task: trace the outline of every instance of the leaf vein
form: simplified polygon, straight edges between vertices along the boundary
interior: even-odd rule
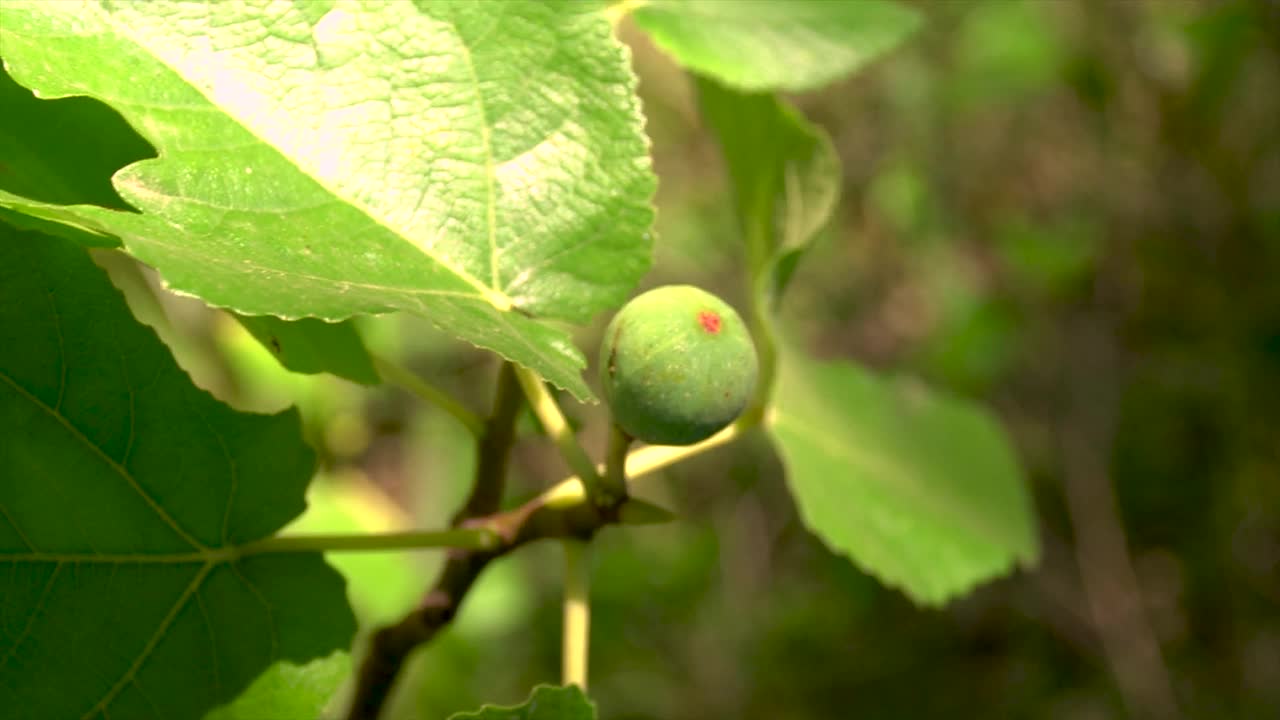
[[[301,164],[297,158],[287,155],[280,147],[261,135],[231,108],[225,107],[214,100],[208,89],[195,81],[186,68],[174,63],[163,53],[150,46],[135,28],[120,22],[112,13],[101,13],[100,19],[110,26],[112,30],[144,50],[179,77],[215,107],[265,146],[282,156],[328,192],[361,211],[369,219],[420,250],[424,255],[466,283],[476,288],[483,299],[500,311],[507,312],[511,307],[510,299],[497,290],[496,252],[491,252],[492,275],[489,286],[461,268],[456,266],[447,257],[434,253],[411,241],[402,229],[388,224],[388,219],[379,215],[357,198],[346,196],[319,174]],[[481,123],[481,133],[486,155],[486,171],[488,176],[489,208],[489,239],[491,251],[495,250],[496,235],[495,179],[489,127],[486,120]],[[479,95],[480,89],[470,52],[455,25],[454,30],[457,34],[472,75],[477,95],[477,104],[484,119],[484,107]]]
[[[222,686],[220,666],[215,633],[212,621],[199,588],[194,595],[206,628],[210,649],[210,658],[214,679],[215,695],[219,695]]]
[[[174,520],[142,487],[127,469],[123,467],[73,425],[58,411],[52,408],[21,386],[7,374],[0,370],[0,378],[30,402],[54,419],[69,433],[87,447],[121,477],[144,501],[163,522],[176,534],[195,549],[202,551],[207,549]]]
[[[279,644],[278,631],[273,606],[253,583],[241,573],[237,563],[232,563],[228,566],[236,577],[246,588],[263,606],[267,613],[269,626],[271,630],[271,661],[279,657]]]
[[[54,410],[59,413],[64,399],[67,382],[67,364],[61,318],[53,292],[49,291],[47,295],[54,327],[56,331],[58,343],[59,383],[56,403]]]
[[[63,566],[59,562],[42,590],[41,594],[26,620],[26,623],[8,651],[0,662],[0,670],[3,670],[17,653],[18,648],[30,633],[35,624],[36,620],[44,606]]]
[[[490,287],[496,290],[500,285],[498,265],[498,251],[496,237],[497,214],[496,209],[496,176],[491,134],[487,112],[471,48],[455,23],[450,25],[457,37],[471,79],[475,97],[475,105],[480,117],[480,135],[485,158],[486,209],[487,238],[489,247]]]
[[[27,549],[35,553],[39,552],[18,525],[15,519],[11,516],[3,503],[0,503],[0,515],[6,519],[14,530],[19,539],[26,545]]]
[[[938,496],[921,487],[912,473],[897,463],[883,458],[878,459],[866,454],[856,454],[852,452],[855,445],[834,436],[830,433],[831,428],[845,427],[839,423],[821,426],[803,422],[793,416],[789,417],[780,413],[776,422],[792,425],[796,438],[807,438],[830,457],[842,457],[848,465],[864,471],[863,477],[879,481],[879,485],[897,490],[911,498],[916,507],[928,508],[934,516],[972,534],[975,538],[1001,548],[1005,543],[982,522],[963,512],[959,512],[948,503],[940,501]]]
[[[216,563],[207,562],[193,578],[170,609],[137,657],[117,683],[91,708],[82,716],[82,720],[89,720],[97,712],[107,713],[109,705],[129,683],[133,682],[142,666],[154,651],[194,592],[204,580]]]

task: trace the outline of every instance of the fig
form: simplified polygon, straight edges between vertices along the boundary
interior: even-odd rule
[[[615,315],[605,331],[600,354],[601,383],[615,423],[632,438],[652,444],[689,445],[708,438],[735,420],[752,396],[758,370],[756,351],[746,326],[736,311],[719,297],[689,285],[671,285],[650,290],[632,299]]]

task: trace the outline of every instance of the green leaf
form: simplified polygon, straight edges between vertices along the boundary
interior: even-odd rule
[[[0,189],[0,220],[16,228],[63,238],[87,247],[118,248],[121,244],[119,238],[89,220],[78,215],[75,208],[28,200]]]
[[[111,185],[111,175],[127,164],[156,155],[154,151],[114,110],[96,100],[80,97],[51,101],[38,100],[30,90],[20,86],[0,67],[0,135],[0,189],[31,199],[59,205],[90,204],[121,210],[130,210]]]
[[[302,441],[296,411],[267,416],[235,412],[193,385],[151,330],[135,322],[122,298],[82,249],[56,238],[35,236],[0,227],[0,384],[0,576],[0,704],[8,718],[192,718],[232,699],[271,663],[280,660],[302,663],[348,646],[355,628],[340,576],[316,553],[240,556],[238,547],[270,535],[301,512],[315,457]]]
[[[535,688],[527,701],[522,705],[510,707],[486,706],[474,713],[458,713],[451,716],[448,720],[593,720],[597,717],[595,706],[577,686],[559,687],[544,685]]]
[[[168,286],[245,314],[341,320],[354,314],[406,310],[423,315],[454,335],[525,365],[582,399],[592,397],[580,373],[586,362],[567,331],[533,318],[581,323],[622,301],[650,264],[653,178],[628,56],[601,13],[574,3],[274,3],[260,0],[247,3],[102,3],[7,2],[0,37],[11,76],[46,98],[88,94],[115,107],[161,154],[116,173],[115,187],[142,215],[80,206],[73,213],[120,237],[130,252],[158,269]]]
[[[344,652],[338,652],[303,665],[283,661],[275,663],[255,679],[246,691],[229,704],[215,709],[204,716],[204,720],[313,720],[319,717],[337,689],[352,670],[351,656]]]
[[[843,77],[897,46],[919,27],[921,17],[913,10],[888,0],[649,0],[633,10],[634,21],[652,37],[653,41],[685,68],[744,91],[802,91],[816,88]]]
[[[935,392],[905,379],[884,379],[846,362],[814,362],[795,353],[784,354],[771,428],[786,467],[789,485],[806,525],[833,548],[888,585],[899,588],[919,604],[938,605],[984,581],[1007,573],[1016,564],[1031,566],[1038,558],[1033,506],[1012,450],[996,419],[973,404]]]
[[[286,529],[289,534],[372,534],[412,530],[416,525],[385,492],[365,478],[357,475],[331,479],[317,478],[308,491],[308,508]],[[347,579],[349,599],[362,627],[395,623],[422,597],[424,579],[432,576],[424,570],[421,558],[412,553],[335,553],[330,556],[329,563]],[[415,527],[431,526],[423,522]]]
[[[331,323],[311,318],[289,321],[272,316],[249,316],[235,315],[236,319],[290,371],[308,374],[328,373],[365,385],[376,385],[381,382],[370,356],[357,330],[351,322]]]
[[[841,186],[840,162],[829,137],[822,129],[806,121],[795,109],[771,95],[743,94],[706,79],[698,79],[697,83],[703,116],[718,138],[728,167],[736,210],[748,245],[751,264],[758,278],[767,275],[769,296],[779,299],[800,257],[829,219],[838,202]]]

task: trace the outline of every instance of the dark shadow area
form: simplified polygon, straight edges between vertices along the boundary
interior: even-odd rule
[[[0,64],[0,189],[33,200],[56,204],[91,204],[118,210],[135,211],[116,193],[110,177],[122,167],[142,159],[157,157],[154,148],[133,129],[119,113],[100,101],[85,96],[43,101],[12,79]]]

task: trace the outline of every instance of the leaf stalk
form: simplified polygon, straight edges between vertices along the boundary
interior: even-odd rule
[[[315,534],[281,535],[270,537],[243,545],[235,549],[234,555],[240,557],[272,553],[396,551],[438,548],[459,548],[475,550],[486,550],[497,546],[501,540],[494,532],[483,528],[460,528],[443,530],[408,531],[373,534]]]
[[[533,411],[565,461],[576,474],[587,497],[597,508],[616,507],[626,496],[616,497],[612,495],[596,467],[578,441],[562,411],[543,381],[535,372],[523,367],[516,367],[516,374]]]
[[[564,594],[562,638],[562,685],[578,685],[583,691],[587,691],[590,625],[590,543],[581,540],[571,539],[563,542],[565,561]]]
[[[397,385],[421,399],[443,410],[460,422],[474,437],[479,437],[484,433],[485,424],[481,417],[464,407],[449,394],[425,381],[418,375],[394,362],[376,355],[371,355],[375,368],[384,381]]]

